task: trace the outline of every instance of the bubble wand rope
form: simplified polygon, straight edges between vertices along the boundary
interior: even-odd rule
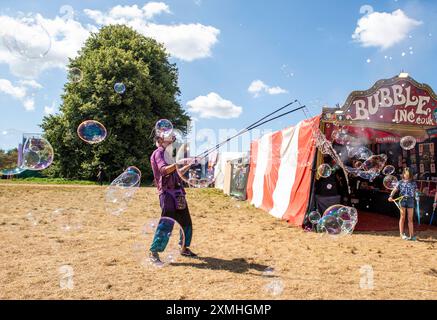
[[[243,129],[233,136],[226,139],[215,146],[201,153],[194,158],[198,158],[203,159],[205,158],[211,153],[219,149],[219,148],[233,139],[262,125],[279,118],[294,112],[302,109],[306,106],[302,106],[281,114],[275,117],[268,119],[267,118],[293,104],[297,102],[297,100],[294,101],[284,106],[264,117],[247,127]]]
[[[415,196],[416,204],[416,209],[418,221],[419,226],[421,224],[420,211],[420,197],[419,193],[416,192]]]
[[[401,196],[395,199],[393,199],[394,204],[398,207],[399,211],[401,211],[401,208],[400,203],[405,196]]]

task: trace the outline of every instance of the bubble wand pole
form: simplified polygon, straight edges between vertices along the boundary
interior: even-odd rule
[[[430,224],[431,226],[434,218],[435,212],[435,208],[433,208],[433,212],[430,220]]]

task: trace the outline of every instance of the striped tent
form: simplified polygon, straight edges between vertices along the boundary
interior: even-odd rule
[[[248,199],[255,207],[263,209],[275,217],[286,220],[291,224],[297,226],[302,226],[305,215],[309,204],[312,178],[312,169],[315,158],[316,147],[312,142],[313,138],[312,131],[319,126],[320,117],[318,116],[299,123],[295,126],[265,135],[251,144],[250,163],[250,170],[247,189]]]

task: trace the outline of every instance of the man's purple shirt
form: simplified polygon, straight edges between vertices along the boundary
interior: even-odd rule
[[[159,194],[162,194],[164,191],[173,189],[178,188],[182,189],[185,194],[184,188],[182,186],[181,180],[176,171],[166,176],[165,175],[164,168],[169,165],[166,161],[164,156],[165,152],[165,147],[160,146],[153,152],[150,159],[151,165],[153,171],[155,184],[157,187]]]

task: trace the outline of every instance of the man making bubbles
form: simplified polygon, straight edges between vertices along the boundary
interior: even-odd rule
[[[160,205],[162,210],[161,217],[168,217],[178,222],[181,226],[185,234],[185,238],[181,235],[180,247],[181,247],[181,256],[192,257],[198,256],[189,249],[192,237],[192,223],[188,207],[185,196],[185,191],[182,185],[182,182],[176,170],[176,164],[169,164],[165,158],[165,150],[174,142],[176,138],[174,134],[162,134],[156,130],[155,135],[156,150],[153,153],[150,160],[154,176],[154,181],[159,193]],[[158,254],[164,251],[170,238],[161,236],[161,234],[170,234],[173,228],[173,224],[169,225],[168,220],[162,219],[158,225],[151,247],[149,256],[152,263],[162,263]],[[191,167],[190,163],[181,169],[183,173]]]

